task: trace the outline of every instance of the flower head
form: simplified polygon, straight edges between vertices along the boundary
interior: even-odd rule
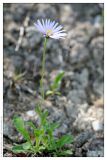
[[[60,39],[61,37],[63,40],[66,35],[65,30],[63,30],[63,27],[58,23],[54,21],[50,21],[50,19],[46,20],[48,19],[44,20],[42,18],[41,22],[40,20],[37,20],[36,24],[35,22],[34,24],[41,33],[44,33],[42,34],[46,37],[50,37],[56,39]]]

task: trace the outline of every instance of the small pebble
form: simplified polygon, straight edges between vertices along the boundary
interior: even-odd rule
[[[102,128],[104,128],[102,123],[98,120],[97,120],[93,122],[92,125],[92,126],[95,131],[100,131],[104,129]]]

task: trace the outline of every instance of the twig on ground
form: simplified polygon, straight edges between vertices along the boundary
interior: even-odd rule
[[[15,51],[17,52],[19,49],[22,43],[23,38],[25,31],[25,30],[28,26],[30,18],[31,11],[35,9],[35,4],[32,4],[30,9],[29,10],[28,14],[26,16],[22,26],[20,27],[19,38],[16,45]]]
[[[28,14],[25,19],[23,24],[24,25],[20,27],[19,38],[16,45],[15,51],[18,51],[21,45],[25,31],[25,29],[28,25],[29,21],[30,17],[29,19],[29,14]]]

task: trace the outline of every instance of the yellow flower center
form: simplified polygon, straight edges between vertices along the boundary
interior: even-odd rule
[[[47,30],[46,33],[47,36],[49,36],[53,35],[53,31],[51,30]]]

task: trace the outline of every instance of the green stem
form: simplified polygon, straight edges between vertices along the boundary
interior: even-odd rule
[[[44,100],[44,88],[43,81],[45,73],[45,66],[46,52],[47,38],[46,36],[44,42],[44,47],[42,61],[42,69],[41,74],[40,87],[41,92],[42,100]]]

